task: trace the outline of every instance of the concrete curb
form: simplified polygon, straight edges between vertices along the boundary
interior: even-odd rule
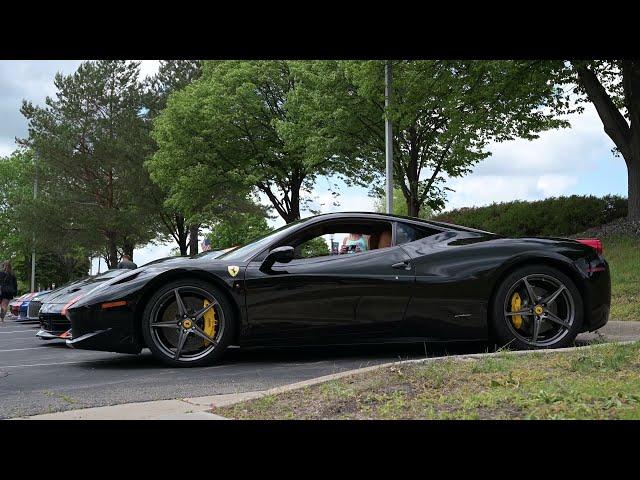
[[[217,408],[224,407],[270,395],[275,395],[347,377],[377,370],[395,365],[403,365],[452,360],[463,361],[506,355],[525,355],[543,353],[560,353],[585,349],[600,348],[606,345],[622,345],[634,343],[636,340],[599,343],[583,346],[558,349],[526,350],[522,351],[504,351],[425,358],[391,362],[340,372],[265,390],[179,399],[141,402],[73,410],[18,418],[12,420],[230,420],[211,411]]]

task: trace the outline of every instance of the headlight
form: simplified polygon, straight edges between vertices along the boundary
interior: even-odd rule
[[[65,304],[61,312],[62,315],[67,317],[70,320],[67,314],[67,309],[71,306],[83,297],[84,297],[84,293],[75,297]]]

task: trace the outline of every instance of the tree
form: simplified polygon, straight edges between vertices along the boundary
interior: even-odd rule
[[[162,60],[157,74],[148,79],[145,100],[145,104],[147,108],[147,118],[153,121],[166,106],[168,97],[174,92],[181,90],[201,76],[202,70],[201,60]],[[161,224],[164,228],[164,234],[174,239],[178,246],[181,257],[187,254],[189,248],[191,256],[198,253],[198,233],[201,225],[197,223],[190,225],[186,222],[184,213],[180,210],[166,205],[165,201],[169,193],[166,188],[159,187],[155,193],[156,203]]]
[[[408,216],[407,204],[404,200],[404,196],[402,190],[396,187],[393,191],[393,214],[395,215]],[[375,211],[381,213],[386,213],[386,194],[376,198],[374,205]],[[424,205],[420,210],[419,214],[419,218],[426,219],[430,219],[433,213],[431,209],[428,205]]]
[[[148,118],[156,118],[166,106],[168,97],[173,93],[182,89],[196,80],[202,75],[202,62],[199,60],[161,60],[157,73],[146,80],[146,90],[145,105],[148,110]]]
[[[143,91],[139,80],[139,63],[113,60],[82,63],[74,74],[66,76],[57,73],[54,81],[57,91],[55,98],[47,97],[44,108],[25,101],[21,110],[29,123],[29,138],[20,141],[38,153],[39,161],[48,166],[50,174],[46,188],[48,205],[41,205],[57,219],[57,223],[48,225],[50,233],[91,237],[99,233],[108,251],[108,267],[115,267],[118,261],[118,247],[132,255],[134,245],[148,242],[154,235],[152,219],[148,214],[153,208],[152,197],[148,194],[152,185],[142,163],[151,150],[148,124],[143,117]]]
[[[171,190],[170,203],[191,213],[199,209],[209,209],[212,214],[220,214],[227,202],[223,197],[229,195],[236,198],[236,208],[240,207],[238,199],[251,190],[264,195],[279,215],[288,223],[300,218],[301,210],[309,207],[309,194],[317,176],[338,173],[351,176],[363,162],[341,162],[328,145],[306,141],[313,138],[306,122],[308,104],[304,101],[310,94],[300,90],[315,87],[312,83],[298,81],[306,62],[276,61],[205,61],[202,77],[185,89],[171,96],[165,109],[156,121],[154,135],[160,148],[149,165],[153,177],[169,186]],[[180,163],[180,169],[171,164],[171,159]]]
[[[384,61],[350,61],[317,63],[308,68],[306,77],[320,92],[310,97],[314,107],[307,110],[315,143],[334,145],[336,153],[345,161],[356,162],[364,160],[379,174],[373,186],[374,194],[380,195],[382,191],[380,180],[384,167],[385,140],[383,119],[388,115],[393,122],[394,180],[401,190],[410,216],[417,216],[424,204],[437,211],[443,207],[447,192],[446,179],[468,174],[475,164],[490,155],[486,148],[489,141],[506,141],[517,137],[533,139],[539,131],[568,126],[567,122],[557,118],[557,113],[570,111],[568,95],[548,81],[550,73],[562,69],[562,62],[516,61],[473,61],[432,60],[428,61],[392,61],[393,71],[392,108],[386,110],[384,102]]]
[[[52,284],[61,285],[71,280],[85,276],[89,269],[89,252],[80,245],[70,243],[66,237],[60,237],[55,242],[48,241],[47,233],[43,233],[50,220],[56,221],[42,214],[33,198],[33,190],[36,165],[32,152],[27,150],[15,152],[7,158],[0,158],[0,257],[12,261],[14,270],[19,281],[20,291],[29,288],[31,281],[31,254],[35,247],[36,255],[36,287],[46,287]],[[39,180],[46,180],[48,171],[40,166]]]
[[[211,232],[207,235],[211,242],[211,246],[212,250],[220,250],[236,246],[243,245],[263,236],[272,230],[268,225],[264,216],[249,214],[237,214],[227,220],[220,221],[211,228]]]
[[[571,62],[573,73],[566,81],[577,83],[576,92],[583,95],[594,105],[603,125],[605,132],[614,143],[616,153],[621,154],[626,163],[628,175],[628,219],[633,220],[640,220],[640,60],[603,60],[590,62],[576,61]]]

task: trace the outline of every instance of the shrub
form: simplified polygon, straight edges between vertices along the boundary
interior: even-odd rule
[[[539,201],[516,201],[504,203],[495,203],[488,206],[457,209],[437,215],[432,219],[480,229],[507,236],[567,236],[608,223],[618,218],[627,216],[627,199],[611,195],[602,197],[573,195],[566,197],[554,197]]]

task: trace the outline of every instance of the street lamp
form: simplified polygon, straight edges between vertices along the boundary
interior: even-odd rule
[[[31,292],[35,292],[35,231],[32,235],[32,241],[31,276]],[[35,201],[37,197],[38,183],[38,175],[37,154],[34,149],[34,166],[35,172],[33,192],[33,197]]]
[[[392,68],[391,61],[387,60],[385,63],[385,124],[386,180],[386,212],[389,214],[393,213],[393,145],[392,126],[389,113],[391,101]]]

